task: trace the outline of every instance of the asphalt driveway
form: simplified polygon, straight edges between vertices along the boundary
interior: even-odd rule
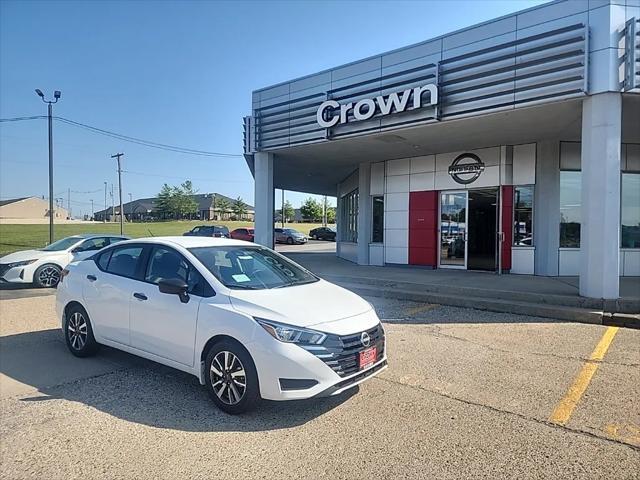
[[[424,304],[369,298],[384,320],[388,338],[389,369],[376,378],[339,397],[288,403],[264,402],[257,411],[236,418],[217,411],[194,377],[105,347],[92,359],[78,359],[66,352],[53,310],[54,297],[47,295],[1,301],[0,376],[1,416],[0,477],[10,479],[33,478],[332,478],[640,478],[640,331],[594,326]],[[553,418],[554,413],[569,400],[587,365],[597,366],[567,418]],[[602,360],[591,360],[603,341],[608,342]]]

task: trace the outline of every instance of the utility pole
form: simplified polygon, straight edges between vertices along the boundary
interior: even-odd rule
[[[104,209],[103,222],[106,222],[107,212],[107,183],[108,182],[104,181]]]
[[[327,227],[327,199],[326,195],[324,196],[323,197],[323,226]]]
[[[68,192],[67,203],[69,216],[70,220],[72,217],[71,213],[71,209],[70,192],[71,194],[70,188],[68,188]]]
[[[48,104],[48,142],[49,164],[49,244],[53,243],[54,239],[54,207],[53,174],[53,139],[52,116],[52,104],[57,103],[61,96],[61,92],[56,90],[54,93],[54,101],[45,99],[43,92],[39,89],[35,89],[36,94],[41,98],[43,102]]]
[[[128,193],[130,200],[131,203],[132,201],[132,193]]]
[[[111,218],[113,218],[115,214],[114,205],[114,186],[112,182],[110,191],[111,205]]]
[[[285,226],[285,193],[283,188],[281,191],[282,198],[281,201],[281,218],[282,228],[286,227]]]
[[[125,154],[121,153],[116,154],[111,156],[111,158],[117,158],[118,183],[119,181],[119,193],[120,215],[120,235],[123,235],[123,220],[124,216],[122,196],[122,192],[121,169],[121,157]]]
[[[93,219],[94,215],[94,200],[92,199],[90,200],[91,204],[91,219]]]

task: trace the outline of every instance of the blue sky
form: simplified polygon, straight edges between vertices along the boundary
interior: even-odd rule
[[[55,107],[54,114],[104,129],[157,142],[203,150],[238,154],[242,153],[242,117],[250,113],[252,90],[420,41],[538,4],[543,1],[432,1],[428,2],[302,1],[295,2],[131,1],[44,2],[0,0],[0,116],[4,118],[46,114],[46,107],[34,93],[36,87],[48,94],[61,89],[63,98]],[[66,199],[70,188],[73,214],[90,213],[90,198],[95,200],[96,210],[104,204],[103,182],[118,184],[112,154],[124,151],[123,199],[154,196],[164,182],[175,184],[190,178],[199,192],[217,192],[253,202],[253,181],[243,158],[201,157],[158,150],[124,142],[64,124],[55,123],[55,195]],[[0,124],[0,198],[48,194],[47,121],[35,120]],[[288,198],[297,207],[307,194],[287,193]]]

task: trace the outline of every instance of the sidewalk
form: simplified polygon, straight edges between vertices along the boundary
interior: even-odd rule
[[[336,257],[334,253],[291,253],[286,255],[323,278],[365,295],[421,301],[489,310],[600,324],[640,325],[640,277],[624,277],[620,279],[620,299],[606,301],[579,297],[578,277],[547,277],[509,274],[499,275],[492,272],[482,272],[439,269],[435,270],[408,266],[385,267],[359,266]]]

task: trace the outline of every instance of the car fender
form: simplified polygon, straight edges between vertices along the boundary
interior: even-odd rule
[[[227,337],[239,342],[252,356],[253,345],[256,341],[256,335],[266,332],[247,314],[235,310],[227,298],[220,302],[214,296],[209,299],[203,299],[199,307],[194,349],[196,358],[194,366],[197,370],[196,374],[203,385],[204,383],[204,357],[212,339]]]

